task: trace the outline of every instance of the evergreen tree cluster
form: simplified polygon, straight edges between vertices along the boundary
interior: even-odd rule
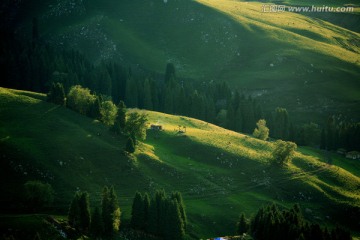
[[[64,106],[66,103],[66,98],[63,86],[61,83],[55,83],[53,82],[47,95],[47,101],[59,105]]]
[[[89,198],[89,194],[86,192],[76,192],[70,205],[68,216],[68,221],[70,226],[82,232],[87,233],[89,229],[91,220],[90,209]]]
[[[174,192],[169,196],[167,196],[164,190],[157,190],[154,196],[150,198],[148,193],[142,194],[140,192],[136,192],[133,202],[131,224],[132,228],[167,239],[184,239],[186,228],[187,220],[184,203],[180,192]]]
[[[332,116],[328,120],[325,128],[322,129],[321,134],[320,148],[328,150],[336,150],[340,148],[343,148],[349,151],[355,150],[360,151],[360,122],[355,123],[347,122],[343,121],[339,118]]]
[[[113,187],[109,188],[105,186],[103,189],[101,205],[101,212],[99,208],[100,207],[96,207],[91,216],[90,211],[89,194],[86,192],[76,192],[70,206],[68,214],[68,221],[70,226],[76,229],[81,233],[85,234],[89,233],[96,238],[104,236],[104,237],[108,237],[119,230],[120,224],[120,220],[121,212],[118,203],[118,199]]]
[[[315,239],[320,240],[352,240],[350,232],[338,227],[330,231],[326,228],[322,228],[319,224],[311,223],[307,222],[302,215],[301,210],[298,204],[294,205],[290,210],[280,210],[278,206],[273,204],[267,206],[260,208],[255,216],[251,219],[250,226],[246,224],[248,222],[243,215],[240,216],[240,220],[238,224],[238,234],[243,234],[247,229],[251,236],[256,240],[297,240],[295,239],[311,240]]]

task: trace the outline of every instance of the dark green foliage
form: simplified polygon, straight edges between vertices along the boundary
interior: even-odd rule
[[[80,228],[83,232],[87,232],[89,230],[91,218],[90,212],[89,195],[87,192],[82,192],[80,196],[79,203],[79,220]]]
[[[138,107],[138,93],[137,80],[133,78],[129,77],[126,82],[126,90],[125,101],[127,106],[130,107],[135,108],[133,107]]]
[[[43,183],[39,181],[29,181],[24,184],[24,197],[25,203],[29,209],[31,211],[35,212],[42,209],[43,207],[52,203],[54,196],[54,192],[50,184],[46,183]]]
[[[124,131],[126,124],[126,107],[124,102],[122,101],[120,101],[117,107],[118,109],[117,114],[114,125],[113,124],[112,130],[118,134],[122,133]]]
[[[118,205],[118,199],[113,187],[109,189],[106,185],[103,189],[102,198],[102,218],[104,230],[104,234],[108,236],[110,236],[114,233],[118,231],[120,226],[120,218],[121,214],[120,209]]]
[[[143,197],[140,192],[136,192],[133,202],[131,216],[132,214],[131,220],[131,224],[132,228],[142,230],[145,224],[145,213]]]
[[[146,192],[143,196],[143,200],[144,216],[144,222],[142,228],[143,230],[147,230],[148,229],[149,221],[149,215],[150,205],[150,201],[151,201],[148,193]]]
[[[169,63],[166,65],[165,78],[165,83],[171,82],[170,81],[171,79],[175,79],[176,77],[174,64],[173,63]]]
[[[331,150],[335,150],[339,148],[343,148],[347,150],[347,151],[360,150],[360,122],[352,123],[354,122],[348,122],[340,118],[341,117],[335,118],[334,116],[329,118],[327,122],[326,127],[322,129],[321,135],[320,146],[321,149]]]
[[[66,99],[64,89],[62,84],[57,82],[58,83],[52,83],[50,90],[47,95],[47,101],[50,102],[54,103],[61,106],[65,105],[66,101]]]
[[[135,145],[132,138],[130,136],[127,140],[125,148],[125,151],[129,153],[134,153],[136,149],[135,150]]]
[[[184,223],[181,216],[179,205],[177,201],[172,199],[168,199],[168,200],[164,202],[165,216],[164,214],[165,222],[165,226],[166,226],[163,231],[163,235],[165,239],[172,240],[172,239],[177,240],[181,240],[184,238],[185,232]]]
[[[68,214],[68,219],[69,225],[83,232],[87,233],[90,227],[91,218],[90,213],[89,196],[87,192],[76,192],[71,202]]]
[[[143,196],[137,192],[134,199],[133,203],[131,224],[133,228],[143,230],[154,235],[163,237],[165,239],[183,239],[185,234],[187,217],[186,218],[185,206],[180,192],[174,192],[168,197],[164,190],[157,190],[154,196],[150,199],[146,192]]]
[[[171,193],[171,197],[172,199],[177,201],[179,208],[179,209],[184,226],[184,229],[186,229],[187,221],[187,219],[185,207],[182,197],[181,193],[178,191]]]
[[[226,119],[226,128],[231,129],[235,129],[235,122],[236,124],[235,117],[235,111],[232,105],[233,104],[228,104]]]
[[[90,230],[91,235],[97,239],[98,238],[102,235],[103,231],[103,226],[102,219],[100,211],[98,207],[97,206],[93,212],[91,219]]]
[[[320,129],[318,125],[314,123],[309,123],[307,124],[303,124],[300,129],[299,134],[299,140],[298,138],[299,144],[309,146],[318,146],[320,143],[320,136],[321,132]]]
[[[35,16],[32,21],[32,42],[33,48],[38,44],[39,38],[38,20]]]
[[[144,114],[140,114],[136,112],[133,112],[129,114],[126,122],[125,131],[129,136],[135,136],[137,140],[138,139],[145,140],[146,138],[146,132],[147,116]],[[136,142],[133,143],[136,144]]]
[[[274,149],[272,153],[272,156],[271,163],[275,164],[282,165],[289,162],[294,154],[297,147],[297,145],[296,144],[292,142],[288,142],[280,140],[277,140],[274,145]]]
[[[91,103],[88,115],[89,117],[100,120],[101,116],[101,102],[99,98],[100,97],[96,97],[96,99]]]
[[[143,92],[144,90],[143,99],[143,108],[149,110],[153,110],[153,104],[152,100],[151,87],[149,79],[145,79],[143,86]]]
[[[245,217],[245,215],[243,212],[240,216],[239,222],[237,224],[237,234],[242,235],[245,233],[247,233],[249,229],[249,225],[248,221]]]
[[[286,140],[288,139],[289,129],[289,124],[288,113],[286,109],[284,108],[276,108],[275,112],[274,125],[273,133],[273,137],[279,139]]]
[[[79,217],[80,213],[80,208],[79,204],[80,198],[80,193],[78,192],[76,192],[71,202],[68,214],[68,222],[70,226],[74,228],[78,228],[80,225],[80,221]]]
[[[322,228],[317,224],[309,224],[304,218],[298,204],[294,205],[290,210],[280,210],[278,206],[274,204],[260,208],[252,220],[251,223],[250,229],[252,237],[256,240],[266,240],[270,239],[283,240],[299,239],[310,240],[316,239],[317,240],[324,240],[351,239],[350,233],[340,228],[333,229],[330,234],[326,228]]]

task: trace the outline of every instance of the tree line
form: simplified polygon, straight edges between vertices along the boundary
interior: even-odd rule
[[[330,230],[326,227],[322,227],[316,223],[310,223],[306,221],[301,212],[300,206],[296,204],[289,210],[285,209],[281,210],[276,204],[272,204],[260,208],[256,214],[252,219],[247,219],[244,214],[241,214],[237,226],[237,233],[241,235],[250,234],[254,240],[287,240],[292,239],[307,240],[311,240],[315,239],[320,240],[351,240],[352,238],[350,232],[339,227]]]

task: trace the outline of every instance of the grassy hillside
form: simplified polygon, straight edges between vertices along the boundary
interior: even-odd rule
[[[132,199],[136,190],[151,192],[158,188],[164,188],[168,191],[177,190],[182,191],[189,219],[189,232],[194,238],[211,237],[234,233],[236,220],[242,211],[251,216],[261,205],[271,202],[276,202],[283,206],[287,207],[299,202],[309,220],[332,226],[338,223],[347,224],[347,220],[353,222],[354,226],[358,223],[351,218],[351,207],[360,207],[360,177],[360,162],[352,161],[331,153],[326,154],[310,148],[300,148],[291,164],[284,168],[273,167],[267,164],[273,144],[269,142],[260,141],[248,136],[226,130],[205,122],[185,117],[169,115],[156,112],[136,110],[148,114],[149,123],[161,124],[165,131],[155,132],[149,130],[147,140],[141,144],[133,156],[128,157],[122,154],[124,139],[111,133],[101,124],[64,108],[43,101],[44,95],[0,88],[0,132],[1,160],[0,189],[3,193],[1,201],[8,204],[21,190],[21,186],[27,179],[39,179],[51,183],[56,191],[56,199],[55,204],[64,215],[75,189],[88,190],[92,198],[92,205],[99,203],[99,195],[103,184],[114,185],[119,197],[124,220],[129,219]],[[177,133],[178,126],[186,126],[186,133]],[[328,160],[332,159],[333,165],[327,165]]]
[[[293,110],[294,119],[312,120],[312,117],[326,117],[330,114],[343,112],[347,108],[346,114],[359,119],[360,60],[359,33],[348,29],[358,29],[358,8],[352,13],[345,13],[340,15],[321,13],[312,13],[311,17],[294,13],[262,13],[263,3],[226,0],[168,1],[106,1],[101,2],[93,0],[83,1],[66,0],[58,1],[47,0],[41,4],[29,0],[23,7],[23,23],[19,25],[19,33],[31,33],[31,17],[38,16],[41,36],[52,44],[60,48],[67,47],[78,49],[87,55],[96,63],[108,59],[115,59],[162,73],[167,62],[173,62],[180,77],[192,77],[206,81],[217,80],[224,80],[236,87],[263,99],[267,102],[266,108],[271,109],[280,106]],[[280,3],[290,6],[305,5],[317,5],[342,6],[346,4],[357,3],[352,1],[302,1],[288,0]],[[346,17],[346,29],[342,27]]]

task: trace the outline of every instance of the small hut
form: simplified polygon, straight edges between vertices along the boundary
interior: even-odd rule
[[[162,125],[151,124],[150,129],[155,131],[159,131],[163,130],[163,129]]]

